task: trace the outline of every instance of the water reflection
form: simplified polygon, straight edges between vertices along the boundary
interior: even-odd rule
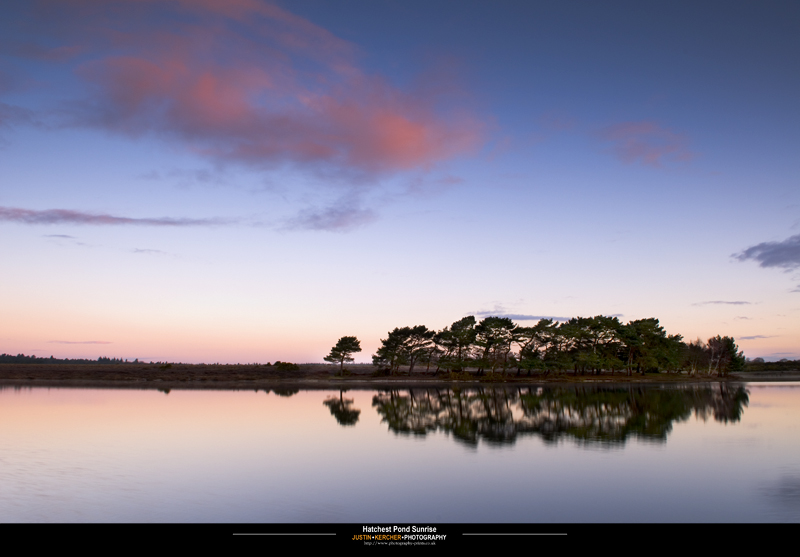
[[[517,522],[796,522],[800,517],[800,385],[748,384],[712,384],[696,386],[606,386],[491,388],[476,385],[465,388],[310,390],[231,391],[172,389],[168,396],[153,389],[0,389],[0,450],[1,522],[350,522],[354,523]]]
[[[779,509],[780,516],[785,520],[798,521],[800,518],[800,476],[796,475],[782,475],[779,480],[763,489],[764,494],[770,499],[774,508]]]
[[[272,390],[272,392],[278,396],[283,397],[290,397],[298,393],[299,393],[299,389],[277,388]],[[268,394],[270,391],[269,389],[265,389],[265,392]]]
[[[392,432],[423,437],[430,432],[441,431],[453,435],[456,440],[475,447],[479,441],[500,445],[513,444],[519,436],[534,435],[551,444],[567,437],[582,443],[624,444],[631,437],[664,443],[674,423],[687,420],[693,415],[705,421],[712,417],[716,421],[726,423],[739,421],[749,401],[748,391],[741,385],[719,383],[701,386],[687,386],[678,388],[634,386],[614,387],[598,386],[530,387],[511,389],[478,387],[467,389],[401,389],[381,391],[372,398],[372,405]],[[331,413],[334,399],[330,399]]]
[[[353,399],[347,399],[343,398],[344,391],[340,390],[339,397],[330,397],[322,403],[329,407],[331,413],[339,424],[343,426],[354,426],[358,421],[361,410],[352,408],[351,407],[354,401]]]

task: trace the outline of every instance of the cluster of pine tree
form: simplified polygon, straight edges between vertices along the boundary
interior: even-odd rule
[[[474,316],[468,316],[437,332],[422,325],[398,328],[390,332],[373,358],[373,363],[391,374],[397,374],[402,366],[407,366],[410,375],[419,364],[424,364],[427,370],[461,372],[471,369],[481,375],[488,372],[505,374],[515,369],[517,375],[534,372],[547,374],[571,371],[577,375],[624,372],[628,374],[686,370],[692,373],[708,372],[722,375],[745,368],[745,359],[732,338],[717,336],[708,340],[685,343],[681,335],[668,335],[656,318],[635,320],[624,324],[616,317],[599,316],[589,318],[577,317],[560,323],[551,319],[542,319],[534,326],[522,327],[507,317],[487,317],[478,322]]]

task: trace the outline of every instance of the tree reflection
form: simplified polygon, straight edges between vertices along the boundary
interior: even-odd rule
[[[381,391],[373,397],[372,404],[393,433],[423,436],[429,432],[442,431],[471,446],[476,446],[479,440],[493,444],[513,444],[519,435],[537,435],[550,444],[566,438],[582,443],[623,444],[631,437],[664,443],[675,422],[686,421],[693,414],[704,421],[713,416],[714,420],[725,423],[739,421],[749,399],[747,390],[741,385],[718,384],[706,386],[686,386],[682,388],[656,388],[640,386],[615,387],[593,386],[559,387],[531,387],[512,389],[478,387],[471,389],[414,389]]]
[[[324,405],[328,406],[331,413],[339,424],[343,426],[353,426],[358,422],[361,410],[360,409],[350,408],[354,401],[353,399],[343,399],[343,390],[340,390],[339,398],[334,397],[330,397],[323,402]]]
[[[272,390],[277,396],[284,397],[290,397],[298,393],[299,393],[299,389],[280,388],[272,389]],[[269,389],[265,390],[268,395]]]

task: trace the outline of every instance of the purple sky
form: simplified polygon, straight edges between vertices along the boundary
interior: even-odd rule
[[[704,339],[717,334],[734,336],[748,357],[800,358],[800,71],[800,6],[795,2],[570,2],[157,0],[9,1],[0,8],[0,247],[4,262],[0,352],[77,357],[109,356],[174,361],[319,361],[341,335],[360,337],[365,362],[393,327],[422,324],[439,329],[466,315],[508,315],[528,325],[541,316],[618,315],[622,321],[657,316],[669,333]]]

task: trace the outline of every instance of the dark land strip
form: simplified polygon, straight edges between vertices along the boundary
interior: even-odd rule
[[[415,372],[409,376],[407,372],[392,376],[379,376],[377,366],[356,364],[347,367],[345,376],[336,375],[339,370],[338,366],[326,364],[300,364],[298,370],[279,370],[275,366],[246,364],[172,364],[168,367],[162,365],[137,363],[95,364],[32,364],[4,363],[0,366],[0,386],[19,387],[56,387],[170,389],[251,389],[288,388],[319,389],[360,388],[373,389],[423,386],[425,387],[467,385],[510,385],[598,383],[609,384],[647,383],[658,384],[690,384],[726,381],[747,382],[800,381],[800,370],[735,372],[723,377],[708,374],[664,373],[633,374],[629,376],[624,372],[576,375],[571,372],[545,375],[541,373],[521,374],[511,371],[504,377],[499,374],[479,376],[473,372],[469,377],[461,373],[456,380],[449,373]]]

